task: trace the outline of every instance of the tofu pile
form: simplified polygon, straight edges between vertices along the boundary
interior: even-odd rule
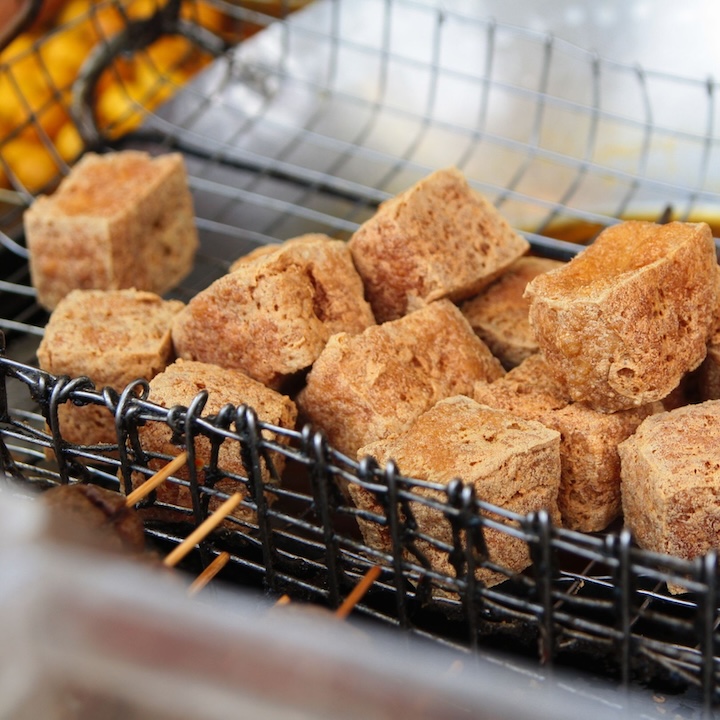
[[[445,498],[443,488],[457,477],[472,485],[478,499],[513,513],[548,512],[555,524],[583,532],[600,532],[622,516],[641,547],[691,558],[720,544],[720,488],[720,445],[715,428],[720,428],[720,272],[710,228],[704,223],[626,221],[610,227],[569,263],[531,256],[529,244],[456,168],[435,172],[385,203],[345,242],[320,234],[302,235],[238,258],[226,273],[185,304],[161,299],[163,287],[67,288],[68,279],[93,259],[78,260],[65,272],[49,259],[50,247],[63,248],[77,230],[56,198],[52,213],[34,205],[26,223],[34,281],[52,314],[38,354],[41,367],[56,374],[81,375],[118,391],[140,376],[150,384],[149,400],[165,407],[188,404],[206,390],[205,412],[217,413],[226,403],[251,405],[261,421],[289,430],[308,421],[350,460],[394,464],[404,476],[433,483],[413,490],[419,500],[406,505],[421,541],[414,544],[435,571],[454,574],[445,546],[452,543],[452,527],[431,501]],[[489,564],[478,569],[478,580],[492,586],[527,568],[531,562],[526,543],[489,526],[486,531]],[[382,553],[393,550],[387,525],[368,518],[385,513],[382,497],[360,484],[343,483],[346,499],[365,511],[357,523],[366,543]],[[114,422],[79,415],[88,409],[68,405],[59,421],[68,442],[118,442]],[[185,226],[163,235],[164,253],[144,249],[145,257],[170,257],[168,273],[154,269],[150,277],[178,278],[195,246]],[[149,424],[139,429],[145,451],[169,455],[181,452],[170,430]],[[179,508],[191,506],[184,486],[164,484],[158,498]],[[242,475],[240,458],[220,448],[220,467]],[[107,261],[118,235],[113,222],[102,221]],[[213,449],[205,437],[196,438],[198,463],[209,463]],[[236,520],[252,521],[252,502],[237,511]],[[282,455],[262,459],[282,472]],[[222,489],[233,493],[238,483],[226,478]],[[178,198],[158,186],[157,197]],[[511,522],[496,513],[493,522]]]

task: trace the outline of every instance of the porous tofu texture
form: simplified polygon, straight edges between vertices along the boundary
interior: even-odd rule
[[[539,275],[562,266],[564,262],[548,258],[528,256],[517,260],[497,279],[478,295],[462,303],[461,310],[475,332],[486,344],[507,370],[514,368],[531,355],[538,352],[538,345],[529,320],[529,300],[523,296],[528,282]]]
[[[530,301],[529,317],[541,351],[547,359],[549,368],[566,386],[573,400],[585,403],[602,412],[612,412],[663,399],[677,388],[682,378],[701,364],[707,352],[706,343],[713,329],[718,287],[715,244],[708,224],[674,222],[663,225],[639,221],[628,221],[604,230],[592,244],[561,268],[538,276],[527,285],[526,294]]]
[[[73,168],[52,196],[39,196],[24,214],[31,278],[41,305],[51,310],[72,289],[111,289],[134,288],[163,294],[178,284],[191,271],[199,242],[194,220],[193,204],[182,154],[170,153],[154,158],[144,152],[128,150],[100,155],[88,152]]]
[[[539,353],[530,357],[503,377],[491,383],[477,382],[472,395],[478,402],[514,413],[524,418],[538,421],[560,433],[561,479],[558,500],[563,526],[573,530],[588,532],[602,531],[621,514],[620,463],[617,446],[634,432],[638,426],[648,415],[662,410],[660,403],[652,403],[635,408],[610,414],[602,413],[580,403],[573,403],[564,387],[554,379],[543,356]]]
[[[361,446],[405,429],[420,415],[441,399],[455,394],[470,394],[476,380],[495,379],[505,373],[502,366],[475,334],[456,306],[448,300],[440,300],[397,320],[374,326],[355,336],[339,333],[332,337],[308,374],[305,388],[298,395],[297,402],[304,415],[317,427],[323,430],[331,443],[339,450],[352,457]]]
[[[107,385],[119,391],[128,383],[139,378],[150,379],[175,358],[170,334],[173,319],[185,306],[180,300],[165,300],[154,293],[132,289],[107,291],[97,290],[75,290],[68,294],[51,314],[38,350],[38,359],[41,368],[56,375],[87,376],[99,387]]]
[[[201,392],[208,392],[207,400],[201,411],[204,416],[218,413],[227,404],[238,406],[245,404],[254,409],[260,421],[284,428],[294,429],[297,413],[295,404],[290,398],[267,387],[238,371],[219,367],[211,364],[178,359],[150,381],[149,401],[164,407],[183,406],[188,407]],[[175,444],[172,429],[164,422],[148,422],[139,429],[139,438],[146,452],[177,456],[182,448]],[[221,444],[218,450],[217,464],[221,471],[242,477],[248,475],[243,463],[238,442],[228,439]],[[157,489],[157,501],[187,508],[193,507],[188,486],[167,482]],[[200,433],[194,439],[195,456],[199,467],[210,465],[213,451],[210,440]],[[248,496],[248,484],[226,477],[213,479],[213,488],[228,494],[240,492],[244,498]],[[253,520],[255,516],[253,509],[241,505],[233,514],[236,519]],[[268,453],[277,474],[281,474],[284,466],[284,457],[279,453]],[[268,440],[286,444],[287,437],[265,430],[262,435]],[[262,479],[268,483],[274,479],[264,457],[261,462]],[[136,487],[148,478],[144,475],[136,472],[132,481]],[[166,462],[152,459],[149,464],[151,470],[159,470]],[[223,500],[212,498],[209,506],[211,511],[219,506]],[[175,474],[180,479],[188,480],[187,467]],[[198,472],[198,483],[204,484],[206,479],[203,471]],[[272,496],[268,496],[268,502],[272,501]]]
[[[52,313],[37,352],[40,368],[53,374],[89,378],[99,390],[107,386],[120,393],[129,383],[139,379],[149,380],[175,359],[171,338],[172,319],[185,305],[180,301],[163,299],[155,293],[127,289],[122,290],[74,290],[63,298]],[[114,415],[103,405],[90,404],[82,406],[69,402],[59,406],[58,415],[61,432],[66,441],[82,444],[117,443]]]
[[[635,434],[620,444],[623,513],[626,525],[641,548],[687,559],[692,559],[720,547],[720,430],[720,400],[712,400],[683,407],[649,417],[640,426]]]
[[[272,251],[235,264],[233,270],[196,295],[177,317],[173,327],[173,341],[180,357],[237,369],[272,388],[279,389],[296,374],[308,368],[316,359],[332,334],[340,332],[358,333],[376,322],[364,296],[362,283],[354,267],[346,243],[320,235],[310,235],[291,240]]]
[[[560,477],[559,433],[533,421],[524,420],[513,414],[481,405],[466,396],[455,396],[441,401],[420,416],[403,432],[359,448],[358,457],[371,456],[382,465],[393,459],[402,475],[439,484],[447,484],[456,477],[473,486],[478,499],[521,515],[544,509],[559,524],[557,499]],[[477,578],[489,585],[495,585],[530,565],[527,542],[486,526],[484,530],[490,561],[506,569],[505,573],[485,568],[478,568]],[[419,532],[446,544],[452,544],[452,527],[442,512],[428,504],[428,500],[445,501],[444,493],[430,488],[416,487],[411,491],[420,499],[416,502],[410,501],[407,506],[413,517],[412,525]],[[455,572],[446,552],[427,540],[417,539],[414,544],[425,556],[436,571],[454,576]],[[360,527],[367,543],[385,552],[392,550],[388,526],[360,519]],[[347,490],[358,507],[384,515],[383,504],[372,491],[350,482]]]
[[[513,230],[491,203],[470,187],[462,173],[453,167],[432,173],[401,194],[382,203],[377,212],[354,233],[349,242],[353,258],[365,285],[368,298],[378,323],[396,319],[435,300],[447,298],[456,302],[475,295],[529,249],[529,243]]]

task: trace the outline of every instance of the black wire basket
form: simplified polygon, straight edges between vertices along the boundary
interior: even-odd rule
[[[257,246],[314,231],[345,239],[385,200],[440,166],[457,165],[527,238],[538,255],[569,259],[602,228],[624,217],[703,219],[720,197],[709,170],[714,144],[713,81],[688,79],[611,62],[550,35],[408,0],[289,4],[208,2],[159,3],[143,15],[132,16],[130,0],[106,0],[73,19],[31,36],[16,55],[0,57],[0,72],[17,94],[24,88],[14,77],[23,62],[38,62],[49,90],[41,104],[25,103],[23,117],[0,140],[0,160],[7,176],[0,192],[0,303],[6,348],[0,358],[0,461],[10,490],[21,493],[69,482],[92,482],[112,489],[129,488],[132,474],[152,475],[151,462],[169,460],[144,449],[138,429],[149,423],[165,423],[190,454],[189,480],[169,479],[189,489],[191,506],[167,506],[152,496],[142,504],[148,535],[158,547],[169,551],[208,515],[210,502],[229,498],[216,485],[224,477],[243,488],[249,517],[230,519],[186,560],[187,571],[197,572],[224,551],[232,558],[219,580],[336,608],[370,566],[381,566],[381,576],[355,610],[368,618],[467,653],[482,647],[512,648],[546,663],[580,663],[625,685],[639,680],[665,688],[699,687],[707,709],[719,700],[716,553],[691,562],[640,551],[620,525],[603,534],[584,534],[555,527],[545,512],[523,517],[482,502],[461,478],[445,485],[405,477],[397,467],[356,461],[337,452],[310,426],[289,430],[263,423],[241,399],[214,415],[205,414],[203,393],[188,407],[161,408],[147,400],[147,383],[139,382],[121,393],[95,386],[86,378],[55,377],[36,368],[35,352],[49,315],[34,300],[22,230],[22,214],[38,194],[50,192],[84,152],[133,148],[184,153],[202,245],[192,274],[169,295],[186,300],[226,272],[232,261]],[[116,444],[81,446],[62,438],[57,409],[66,402],[103,407],[115,420]],[[63,33],[91,28],[92,49],[65,84],[55,85],[44,51]],[[487,527],[525,543],[533,563],[519,574],[490,561],[484,539]],[[199,436],[237,446],[245,473],[232,472],[212,459],[199,483],[192,450]],[[656,119],[655,99],[676,92],[696,103],[693,128]],[[13,142],[29,137],[50,160],[44,177],[29,177],[14,160]],[[653,151],[658,139],[669,139],[687,149],[688,167],[669,175]],[[422,532],[414,518],[417,505],[433,506],[446,520],[451,532],[442,540]],[[77,135],[73,153],[62,148],[46,117],[57,103]],[[641,99],[622,113],[600,91],[610,79]],[[375,495],[379,512],[357,509],[339,488],[351,483]],[[389,552],[365,544],[357,521],[381,526],[390,534]],[[159,66],[153,44],[169,36],[182,39],[170,65]],[[102,115],[102,93],[108,89],[125,98],[126,117]],[[132,84],[134,61],[151,67],[154,79],[142,95]],[[452,572],[438,572],[418,546],[423,543],[448,556]],[[480,567],[508,577],[490,588],[476,578]],[[626,148],[621,159],[604,152],[608,136]],[[122,20],[120,29],[104,32],[105,11]],[[521,48],[533,72],[508,62]],[[201,24],[209,7],[223,23],[212,27]],[[574,130],[567,145],[558,145],[558,136],[570,122]],[[581,76],[582,93],[573,97],[572,73]],[[400,30],[411,20],[417,30],[412,38]],[[683,595],[668,592],[667,584],[685,587]],[[507,123],[507,107],[520,122]],[[454,47],[472,53],[457,59]]]

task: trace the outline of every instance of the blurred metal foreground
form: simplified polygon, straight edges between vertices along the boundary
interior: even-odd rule
[[[498,654],[462,658],[433,644],[399,639],[363,622],[342,622],[315,607],[292,604],[281,608],[226,586],[188,599],[186,579],[79,547],[63,546],[48,537],[43,505],[0,491],[0,640],[4,655],[0,668],[0,719],[141,718],[145,720],[218,720],[230,717],[285,718],[473,718],[499,720],[603,720],[652,717],[659,706],[670,717],[695,718],[686,700],[654,699],[567,672],[544,673],[541,669]]]

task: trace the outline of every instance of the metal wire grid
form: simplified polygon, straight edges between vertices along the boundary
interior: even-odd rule
[[[184,94],[185,105],[172,102],[163,115],[172,120],[149,122],[179,146],[208,159],[201,173],[206,179],[218,165],[239,165],[254,171],[239,195],[230,195],[214,217],[233,227],[249,200],[248,191],[262,198],[285,199],[272,180],[293,179],[301,185],[285,212],[258,228],[272,237],[287,235],[287,214],[293,227],[307,210],[322,213],[310,222],[327,222],[335,232],[349,232],[377,203],[403,189],[440,164],[457,164],[505,213],[515,225],[536,235],[562,219],[580,219],[603,225],[631,212],[658,216],[672,203],[678,217],[689,217],[705,205],[717,203],[717,183],[708,172],[715,149],[714,85],[711,81],[697,83],[617,66],[552,38],[410,3],[364,2],[353,14],[342,2],[317,6],[322,10],[284,25],[275,56],[247,44],[225,57]],[[693,96],[691,125],[667,125],[660,102],[680,93]],[[688,165],[672,184],[657,147],[671,141]],[[461,28],[476,40],[472,59],[452,57],[450,49]],[[351,197],[348,209],[325,211],[323,190]],[[419,31],[408,50],[396,28],[411,17]],[[367,40],[349,30],[358,15],[376,29]],[[567,63],[582,80],[581,96],[561,85],[568,75]],[[634,104],[617,109],[618,99],[605,88],[621,85]],[[515,54],[521,48],[532,72],[507,61],[507,44]],[[608,156],[608,139],[623,146],[624,158]],[[297,68],[296,59],[312,55],[315,59]],[[356,66],[364,68],[360,80],[351,73]],[[450,102],[459,93],[467,103]]]
[[[625,216],[659,217],[670,207],[675,218],[710,218],[720,199],[720,182],[712,170],[717,153],[716,82],[690,79],[619,65],[551,36],[407,0],[361,0],[355,3],[321,0],[279,24],[237,5],[216,4],[242,21],[268,25],[264,33],[221,52],[222,43],[204,43],[220,56],[159,110],[134,99],[132,107],[144,115],[143,127],[122,140],[113,140],[111,129],[93,124],[92,87],[98,68],[109,65],[122,46],[102,38],[93,59],[73,86],[70,109],[90,149],[110,149],[130,144],[159,150],[178,149],[186,153],[204,246],[197,269],[177,294],[187,298],[224,271],[228,262],[254,246],[311,230],[346,237],[386,199],[440,166],[455,164],[544,252],[565,258],[575,250],[548,237],[556,227],[572,220],[589,224],[588,234]],[[15,179],[5,196],[10,202],[3,217],[4,243],[10,253],[22,256],[21,212],[34,195]],[[13,292],[32,295],[27,277],[13,281]],[[141,46],[163,27],[150,25]],[[58,177],[69,171],[68,163],[58,161]],[[31,113],[27,123],[37,125],[41,118]],[[40,55],[41,41],[29,51]]]
[[[263,34],[221,52],[214,63],[158,110],[143,107],[144,125],[123,139],[111,140],[98,126],[87,127],[91,66],[75,87],[75,116],[91,149],[145,147],[155,152],[179,148],[186,155],[202,244],[195,271],[173,295],[186,299],[224,272],[231,260],[255,246],[310,231],[346,237],[384,200],[441,165],[456,164],[544,254],[568,258],[578,247],[551,238],[550,227],[566,221],[581,221],[596,229],[627,215],[661,216],[670,207],[677,218],[703,216],[720,198],[711,170],[717,150],[716,83],[675,77],[618,65],[544,34],[446,11],[421,2],[366,0],[357,3],[321,2],[279,24],[252,12],[252,19],[269,27]],[[178,423],[178,428],[239,442],[250,453],[282,452],[298,471],[299,486],[263,486],[250,465],[247,478],[250,508],[265,488],[278,502],[259,509],[257,525],[244,525],[202,548],[198,562],[204,564],[227,545],[240,583],[249,574],[275,592],[285,591],[334,606],[371,561],[384,564],[383,576],[360,613],[465,650],[499,633],[538,643],[540,657],[546,660],[586,652],[615,661],[625,682],[635,673],[666,674],[702,688],[708,706],[717,700],[715,555],[692,564],[636,551],[625,535],[593,538],[551,527],[543,517],[519,518],[518,535],[528,542],[535,559],[533,572],[489,590],[475,582],[472,568],[483,560],[480,510],[487,509],[458,484],[451,487],[443,512],[468,535],[456,531],[454,545],[438,545],[456,560],[457,578],[442,576],[396,552],[385,556],[364,545],[345,523],[358,514],[334,489],[336,477],[370,485],[389,514],[365,520],[390,523],[395,548],[406,547],[414,532],[398,507],[412,499],[413,482],[390,471],[358,467],[308,432],[290,433],[291,445],[267,447],[241,411],[234,429],[187,415],[163,416],[161,411],[140,403],[152,421]],[[116,486],[118,469],[147,472],[147,458],[113,459],[112,449],[69,446],[44,426],[55,405],[69,397],[118,409],[121,398],[97,392],[83,380],[67,383],[2,357],[0,365],[14,387],[2,404],[2,459],[7,473],[33,485],[80,479]],[[1,328],[9,332],[9,350],[30,359],[47,316],[33,301],[21,231],[21,212],[34,195],[15,180],[5,195]],[[195,509],[172,508],[197,523],[216,490],[191,483]],[[659,149],[669,141],[684,158],[683,171],[668,175]],[[684,99],[694,111],[679,122],[665,113],[668,97]],[[149,525],[157,542],[175,544],[182,536],[169,526]],[[671,596],[663,589],[668,578],[691,589],[690,595]],[[133,413],[118,411],[122,433],[132,433]],[[607,152],[607,140],[624,139],[622,157]],[[411,17],[417,34],[409,46],[403,30]],[[218,2],[225,10],[247,19],[247,9]],[[60,463],[56,468],[45,461],[45,448],[53,448]],[[433,597],[433,587],[457,593],[456,599]],[[568,83],[569,70],[582,78],[581,89]],[[471,58],[454,50],[467,50],[467,34],[473,38]],[[623,87],[623,104],[608,88]],[[99,64],[112,57],[99,51]],[[531,58],[521,68],[516,58]]]
[[[230,474],[214,461],[202,471],[217,480],[226,476],[248,490],[244,505],[255,512],[256,521],[228,519],[233,525],[203,543],[188,568],[200,568],[224,550],[231,553],[228,580],[336,608],[366,570],[377,563],[383,575],[357,610],[367,617],[467,653],[496,636],[526,652],[535,652],[546,662],[591,658],[592,663],[604,663],[624,681],[670,679],[702,688],[708,708],[718,699],[716,554],[692,563],[636,550],[625,532],[605,538],[554,528],[545,513],[523,517],[477,500],[470,486],[458,480],[445,486],[403,477],[391,463],[383,468],[366,461],[357,463],[337,453],[311,427],[290,431],[260,422],[249,407],[226,406],[218,416],[202,415],[203,393],[187,408],[161,408],[149,402],[139,387],[122,393],[99,392],[85,379],[59,378],[1,356],[0,415],[0,468],[14,487],[24,492],[64,482],[88,481],[116,489],[135,472],[152,475],[148,462],[157,455],[143,451],[137,428],[146,423],[167,423],[191,455],[189,480],[170,479],[191,488],[192,508],[166,505],[150,498],[148,532],[160,548],[177,544],[192,526],[207,517],[209,500],[229,498],[210,483],[199,484],[193,457],[194,439],[205,435],[215,444],[236,443],[248,474]],[[57,425],[57,407],[66,401],[103,406],[117,418],[118,445],[80,446],[64,442]],[[530,571],[518,575],[489,560],[483,534],[486,527],[526,542],[534,562]],[[438,509],[452,526],[452,543],[418,530],[413,511],[424,504]],[[356,483],[376,494],[382,513],[361,510],[344,500],[338,483]],[[364,544],[356,528],[359,519],[389,528],[393,549],[389,552]],[[8,387],[19,382],[41,412],[22,412],[8,406]],[[420,540],[449,555],[455,574],[439,571],[417,547]],[[480,566],[506,573],[509,580],[490,588],[474,579]],[[158,520],[157,511],[184,514],[187,525]],[[667,582],[684,585],[688,593],[673,596],[664,588]],[[280,477],[274,469],[280,455],[287,461],[288,470]],[[435,498],[417,494],[420,488],[435,490]],[[52,451],[58,463],[46,461],[47,450]],[[281,439],[267,440],[267,430]]]
[[[108,150],[112,141],[132,128],[161,101],[181,88],[188,76],[228,47],[228,43],[251,35],[308,0],[257,0],[238,5],[218,1],[215,13],[223,12],[223,28],[210,29],[200,24],[210,3],[203,0],[99,0],[89,3],[83,13],[72,12],[69,20],[38,35],[30,30],[8,46],[0,58],[0,98],[4,107],[0,105],[0,225],[4,233],[3,246],[22,257],[22,212],[40,193],[51,192],[83,150]],[[57,124],[49,121],[61,112],[82,137],[74,152],[56,137]],[[20,171],[27,165],[16,161],[16,143],[33,139],[29,152],[45,172],[33,174]],[[76,65],[64,55],[77,55],[77,45],[89,43],[88,54],[75,74],[69,68]],[[158,51],[157,42],[181,38],[188,41],[183,51]],[[141,92],[129,76],[138,67],[153,74],[155,82],[143,82]],[[114,84],[114,111],[110,119],[102,110],[108,84]]]

